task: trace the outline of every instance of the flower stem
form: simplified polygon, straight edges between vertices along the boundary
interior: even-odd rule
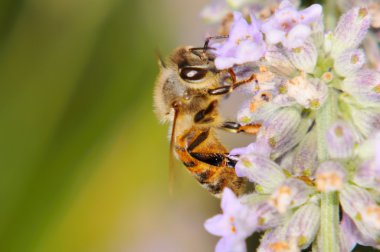
[[[336,192],[332,192],[328,193],[321,193],[321,225],[320,232],[321,238],[319,246],[320,246],[320,251],[327,252],[333,252],[340,251],[339,248],[339,204],[337,194]]]
[[[319,251],[328,252],[334,252],[339,251],[339,204],[337,194],[336,192],[331,192],[329,193],[321,193],[321,224],[318,243]],[[332,91],[329,96],[325,104],[317,114],[316,119],[316,123],[318,139],[318,160],[322,162],[328,159],[327,144],[326,134],[328,130],[337,117],[337,112],[338,108],[337,103],[337,94]]]

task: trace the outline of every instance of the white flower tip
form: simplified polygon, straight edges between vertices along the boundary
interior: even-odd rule
[[[291,243],[284,241],[279,241],[277,242],[276,242],[269,244],[268,249],[270,250],[267,252],[294,252],[299,250],[295,250]]]
[[[327,83],[331,82],[334,78],[334,74],[332,72],[328,71],[329,72],[325,72],[321,77],[324,82]]]
[[[276,208],[279,213],[285,213],[291,203],[292,199],[292,190],[289,186],[283,185],[275,191],[272,195],[269,200],[269,204]]]
[[[317,189],[322,192],[329,192],[336,191],[340,190],[343,186],[344,181],[344,177],[340,173],[333,171],[326,171],[319,173],[316,177],[316,179]]]

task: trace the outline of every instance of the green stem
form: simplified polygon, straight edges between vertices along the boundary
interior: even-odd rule
[[[321,193],[321,224],[320,233],[321,237],[319,247],[321,248],[320,251],[327,252],[335,252],[340,251],[339,246],[339,204],[337,194],[338,193],[334,192],[329,193]]]
[[[335,191],[330,193],[321,193],[321,224],[318,243],[319,251],[328,252],[334,252],[339,251],[339,204],[337,194]],[[330,91],[327,101],[317,114],[316,122],[318,141],[318,159],[321,163],[329,158],[327,150],[327,144],[326,133],[334,121],[336,120],[338,107],[337,104],[337,93]]]

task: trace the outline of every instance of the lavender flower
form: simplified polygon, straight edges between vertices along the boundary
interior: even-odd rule
[[[229,68],[237,64],[242,64],[247,62],[251,62],[259,60],[264,55],[266,48],[263,42],[263,37],[259,30],[260,23],[253,17],[251,17],[251,25],[246,21],[240,13],[236,12],[234,14],[234,23],[232,26],[229,38],[225,42],[221,44],[212,44],[216,48],[215,53],[216,57],[215,64],[218,69],[224,69]]]
[[[306,39],[310,36],[311,32],[310,24],[314,22],[322,22],[322,7],[319,5],[313,5],[306,9],[302,11],[298,11],[293,7],[289,1],[284,1],[280,4],[279,8],[272,17],[271,17],[263,24],[262,29],[266,36],[266,41],[270,44],[274,44],[281,43],[284,47],[293,49],[303,45]]]
[[[246,15],[235,12],[229,38],[220,44],[214,44],[217,69],[238,68],[250,61],[269,70],[270,78],[259,77],[266,71],[256,71],[260,80],[256,89],[248,88],[242,90],[248,98],[237,113],[237,121],[243,125],[254,123],[262,125],[254,142],[247,146],[235,149],[230,152],[231,157],[238,159],[235,168],[237,176],[245,177],[255,185],[255,191],[237,198],[227,189],[222,201],[223,215],[218,215],[205,223],[209,232],[222,237],[217,246],[217,251],[246,251],[244,240],[254,232],[265,231],[257,251],[298,251],[313,246],[314,251],[352,251],[357,244],[380,248],[380,207],[378,203],[380,198],[380,74],[377,67],[368,61],[371,56],[367,47],[363,49],[363,41],[374,34],[368,34],[369,28],[377,26],[377,2],[370,0],[353,8],[355,0],[349,0],[348,7],[339,20],[329,12],[325,16],[329,25],[334,24],[335,28],[325,31],[321,5],[314,5],[302,10],[284,0],[273,13],[263,19],[251,16],[251,23],[245,20]],[[249,1],[228,1],[237,8],[249,5]]]
[[[243,16],[248,16],[254,13],[256,17],[265,19],[271,15],[275,9],[277,9],[282,0],[265,0],[267,1],[259,0],[213,0],[209,5],[205,6],[201,13],[201,17],[208,22],[214,23],[218,22],[223,21],[228,14],[234,11],[239,11],[245,15]],[[299,0],[289,0],[295,6],[299,6],[300,2]]]
[[[257,214],[248,206],[241,203],[229,188],[226,188],[223,193],[221,205],[223,213],[215,216],[205,222],[205,227],[207,231],[215,235],[222,237],[216,247],[216,251],[220,252],[225,251],[246,251],[245,239],[253,233],[257,226]]]

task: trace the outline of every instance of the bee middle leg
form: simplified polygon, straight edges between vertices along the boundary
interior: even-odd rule
[[[222,124],[221,128],[230,132],[235,133],[239,133],[243,132],[249,134],[257,134],[260,128],[261,128],[261,124],[252,124],[242,125],[236,122],[227,121]]]
[[[210,132],[209,130],[205,130],[198,135],[188,146],[186,150],[190,155],[191,156],[197,160],[203,163],[206,163],[210,165],[219,167],[221,166],[230,167],[234,167],[236,163],[236,161],[232,159],[228,156],[228,153],[222,153],[218,152],[212,153],[207,152],[197,151],[195,149],[204,143],[209,137]]]

